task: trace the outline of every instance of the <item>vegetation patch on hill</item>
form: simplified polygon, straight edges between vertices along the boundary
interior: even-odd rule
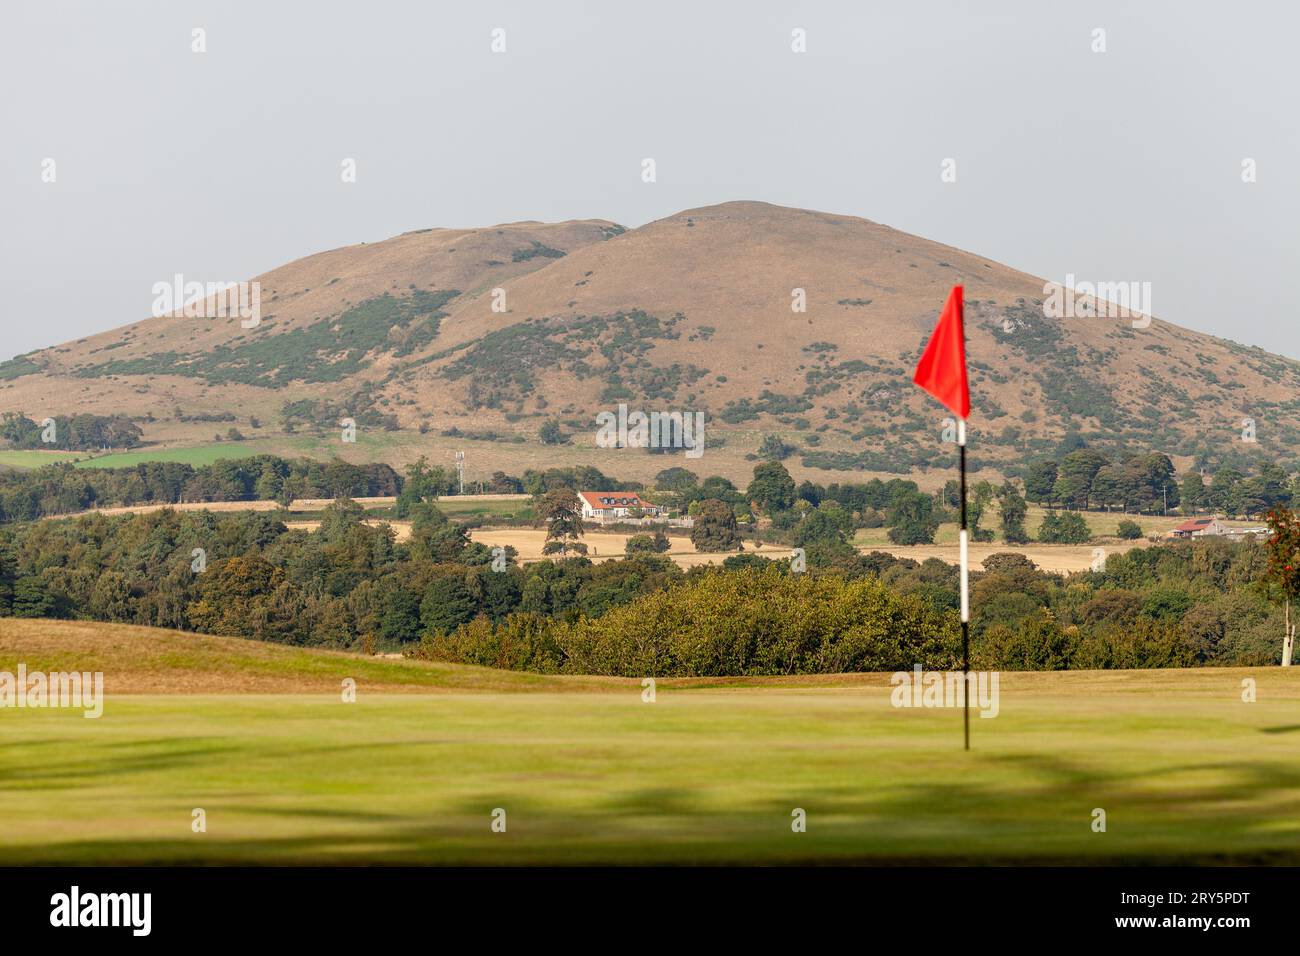
[[[656,342],[678,339],[677,326],[686,318],[678,313],[666,320],[637,309],[613,314],[530,320],[486,334],[463,349],[460,355],[442,367],[442,374],[453,381],[468,378],[468,405],[472,408],[499,408],[535,395],[539,372],[569,371],[580,380],[597,379],[604,384],[603,401],[617,401],[633,399],[672,400],[681,386],[693,384],[710,372],[692,365],[655,366],[648,357]]]
[[[402,297],[386,294],[358,303],[340,314],[280,334],[269,331],[270,321],[262,323],[266,332],[238,345],[221,345],[207,351],[190,353],[162,352],[139,358],[111,361],[81,368],[74,373],[85,379],[113,375],[183,375],[201,378],[213,384],[231,382],[270,388],[282,387],[296,381],[311,383],[340,381],[361,371],[375,351],[402,357],[425,347],[436,338],[444,312],[441,308],[460,293],[456,290],[438,291],[415,290]]]

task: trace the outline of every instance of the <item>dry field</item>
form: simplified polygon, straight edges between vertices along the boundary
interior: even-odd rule
[[[547,559],[543,553],[546,537],[545,529],[521,528],[475,529],[470,532],[470,540],[492,547],[513,546],[518,553],[520,562],[525,564]],[[624,556],[629,534],[589,531],[582,540],[588,547],[587,557],[596,562],[615,560]],[[717,564],[739,552],[709,553],[697,551],[688,537],[670,535],[671,548],[667,555],[683,568],[706,564]],[[755,548],[751,542],[746,547],[746,552],[773,558],[787,557],[791,549],[769,545]],[[372,520],[367,523],[375,527],[385,522],[393,527],[398,542],[404,542],[410,539],[411,526],[409,522]],[[319,526],[319,521],[289,521],[285,526],[292,530],[315,531]]]
[[[971,545],[970,550],[971,565],[976,568],[991,554],[1009,552],[1023,554],[1044,570],[1063,574],[1089,570],[1103,551],[1107,557],[1150,544],[1146,540],[1077,545],[1031,544],[1019,547],[1002,543]],[[960,559],[954,526],[942,525],[935,545],[900,546],[889,543],[882,528],[859,532],[853,543],[863,552],[880,551],[921,562],[932,557],[954,564]],[[546,531],[532,528],[484,528],[471,531],[471,539],[489,546],[514,546],[524,564],[542,559]],[[80,514],[115,515],[152,512],[170,507],[182,511],[273,511],[281,506],[272,501],[163,504],[98,509]],[[629,534],[589,530],[584,538],[592,561],[615,560],[623,555]],[[670,534],[671,548],[667,555],[684,568],[721,562],[732,553],[699,553],[686,535]],[[528,501],[529,495],[467,495],[446,499],[449,504]],[[332,503],[328,499],[297,499],[289,505],[289,512],[314,512]],[[777,559],[788,556],[791,549],[767,543],[758,549],[750,542],[746,551]],[[1164,532],[1182,518],[1145,518],[1138,518],[1154,532]],[[1093,529],[1101,534],[1122,515],[1088,515],[1089,523],[1102,525]],[[411,527],[408,521],[389,521],[399,543],[409,540]],[[393,505],[393,497],[355,498],[360,505],[373,508]],[[319,528],[319,520],[286,521],[287,528],[312,532]],[[380,518],[368,521],[374,527],[384,522]]]
[[[503,529],[476,529],[471,532],[471,539],[491,547],[512,545],[518,551],[521,562],[526,563],[542,559],[546,533],[544,529],[520,528]],[[582,539],[588,548],[588,556],[594,561],[618,559],[624,555],[629,534],[598,531],[588,531]],[[688,537],[669,534],[670,549],[667,555],[683,568],[699,565],[718,563],[738,552],[712,553],[698,552]],[[746,552],[773,558],[789,556],[790,549],[766,544],[758,548],[751,543],[746,543]]]
[[[985,558],[997,553],[1013,553],[1025,556],[1043,570],[1063,574],[1089,570],[1099,557],[1124,553],[1133,548],[1146,546],[1147,542],[1125,542],[1100,545],[1061,545],[1033,544],[1025,546],[1008,545],[1004,543],[969,545],[970,567],[978,569]],[[906,546],[885,545],[860,548],[865,551],[883,551],[897,557],[923,561],[929,558],[936,558],[956,565],[960,558],[958,545],[928,545]]]

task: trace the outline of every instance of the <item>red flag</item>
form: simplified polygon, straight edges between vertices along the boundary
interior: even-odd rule
[[[925,390],[961,419],[969,418],[970,404],[965,355],[963,317],[963,287],[959,285],[952,288],[939,320],[914,373],[914,383]]]

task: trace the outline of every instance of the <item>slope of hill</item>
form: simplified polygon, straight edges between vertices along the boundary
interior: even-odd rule
[[[629,231],[609,222],[521,223],[475,230],[428,230],[311,256],[261,276],[263,324],[247,331],[232,319],[155,318],[0,364],[0,409],[37,415],[116,411],[142,417],[146,441],[198,440],[212,436],[205,414],[227,412],[239,422],[260,419],[264,434],[285,428],[333,428],[344,414],[371,428],[516,432],[533,440],[542,421],[556,417],[585,445],[593,444],[595,414],[626,402],[631,409],[705,412],[710,446],[725,442],[728,431],[779,432],[800,447],[804,466],[842,471],[907,471],[950,461],[951,451],[938,440],[943,412],[910,385],[910,371],[951,284],[965,284],[975,429],[983,462],[1010,466],[1057,445],[1070,431],[1101,447],[1126,444],[1168,452],[1184,465],[1261,455],[1295,465],[1300,444],[1300,363],[1156,320],[1137,330],[1128,318],[1045,319],[1044,282],[990,260],[857,218],[743,201],[686,211]],[[1259,442],[1241,442],[1243,418],[1255,420]],[[806,312],[792,309],[796,289],[807,297]]]
[[[613,678],[562,677],[501,671],[481,667],[369,656],[143,626],[84,621],[21,619],[0,617],[0,672],[14,674],[22,662],[28,673],[64,671],[103,672],[105,694],[197,694],[340,693],[344,678],[356,680],[358,692],[480,692],[608,690],[626,683]]]

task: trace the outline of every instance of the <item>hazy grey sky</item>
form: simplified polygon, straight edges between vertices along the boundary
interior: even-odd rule
[[[1150,282],[1157,316],[1300,358],[1295,282],[1300,274],[1300,72],[1293,46],[1300,17],[1295,3],[849,2],[361,2],[74,2],[6,0],[0,41],[0,292],[4,297],[2,358],[146,317],[153,284],[178,272],[203,281],[247,278],[302,255],[424,227],[601,217],[633,226],[694,206],[743,198],[859,215],[1047,277]],[[344,157],[357,160],[357,183],[339,182]],[[957,159],[957,183],[940,182],[940,163]],[[658,182],[641,182],[643,157],[657,160]],[[190,52],[194,27],[206,29],[207,53]],[[806,29],[807,53],[791,52],[793,29]],[[1242,183],[1241,162],[1256,160],[1258,182]],[[505,29],[506,53],[491,52],[491,30]],[[1106,53],[1092,53],[1094,27],[1105,29]],[[45,158],[56,160],[56,183],[40,180]]]

